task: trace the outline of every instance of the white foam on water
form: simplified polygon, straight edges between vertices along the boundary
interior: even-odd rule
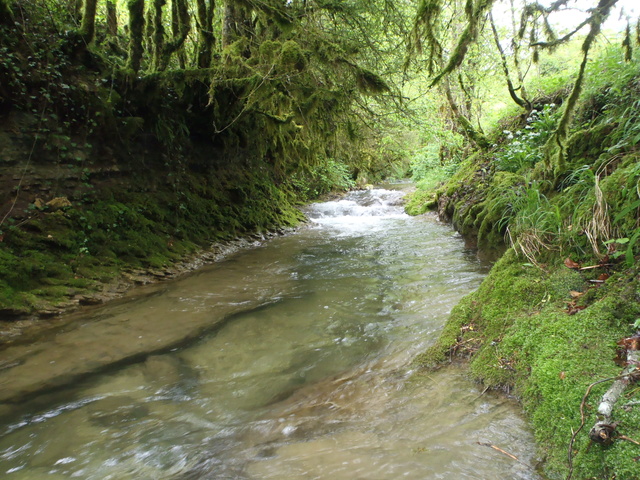
[[[338,234],[346,234],[357,233],[383,226],[391,219],[398,219],[408,217],[404,211],[402,199],[404,192],[382,189],[373,189],[350,192],[343,199],[315,204],[308,207],[305,213],[313,224],[320,227],[328,227],[338,230]]]

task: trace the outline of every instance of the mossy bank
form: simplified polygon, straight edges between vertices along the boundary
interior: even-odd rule
[[[361,99],[389,89],[378,76],[358,64],[364,57],[338,47],[342,37],[306,28],[307,15],[272,18],[279,10],[270,4],[248,4],[234,10],[212,2],[188,9],[185,2],[158,2],[144,10],[144,2],[107,2],[107,11],[96,13],[96,2],[72,2],[68,8],[51,2],[0,1],[0,310],[2,321],[37,314],[53,315],[72,305],[102,301],[104,287],[133,272],[160,278],[176,270],[175,266],[216,242],[295,226],[303,218],[296,206],[331,190],[343,190],[382,178],[391,165],[380,155],[358,148],[369,141],[355,112]],[[172,13],[173,31],[164,27]],[[251,24],[249,31],[236,27]]]
[[[606,73],[587,88],[573,121],[562,168],[548,162],[549,137],[561,115],[562,106],[548,105],[526,117],[508,118],[492,138],[493,147],[475,152],[464,161],[446,184],[433,191],[419,191],[407,206],[414,214],[432,208],[464,234],[475,239],[480,248],[507,249],[478,290],[465,298],[454,310],[437,343],[416,360],[420,365],[434,367],[459,355],[470,359],[470,374],[485,385],[519,397],[535,431],[545,472],[550,478],[603,479],[638,479],[640,447],[626,438],[640,442],[640,388],[632,382],[615,405],[613,414],[617,439],[609,446],[593,444],[587,434],[598,418],[596,410],[602,396],[614,380],[595,384],[584,402],[584,427],[571,445],[572,434],[581,427],[581,404],[590,384],[620,375],[625,355],[616,342],[635,334],[640,324],[639,218],[640,198],[640,120],[637,105],[640,88],[639,63],[625,63],[613,58],[611,52],[592,67]]]
[[[121,157],[107,154],[114,147],[107,137],[97,140],[107,142],[82,152],[87,159],[77,164],[56,162],[52,170],[41,164],[50,160],[42,155],[25,165],[26,160],[15,160],[15,169],[30,172],[23,176],[19,191],[11,191],[10,196],[17,200],[4,224],[0,246],[0,308],[5,317],[36,313],[54,313],[75,303],[90,303],[102,300],[103,286],[130,271],[149,272],[159,278],[172,266],[213,243],[294,226],[303,218],[296,206],[297,196],[278,182],[270,166],[254,159],[232,161],[210,157],[216,153],[196,147],[179,154],[168,154],[157,146],[141,147]]]

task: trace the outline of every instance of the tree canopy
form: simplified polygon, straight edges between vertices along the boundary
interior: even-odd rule
[[[407,163],[406,144],[418,148],[431,141],[442,142],[439,157],[452,156],[450,134],[461,136],[482,149],[491,146],[481,122],[488,98],[498,87],[508,92],[510,99],[527,113],[537,107],[526,85],[543,53],[553,55],[561,46],[580,38],[582,59],[555,136],[549,142],[548,167],[557,168],[562,165],[569,121],[582,88],[589,54],[612,10],[625,0],[531,2],[527,0],[400,0],[103,0],[67,0],[63,2],[1,1],[0,16],[3,20],[26,18],[25,30],[37,28],[29,24],[29,8],[38,10],[47,27],[59,33],[59,49],[77,57],[89,54],[84,60],[110,73],[110,82],[130,91],[160,84],[175,91],[178,99],[170,108],[174,113],[173,123],[185,123],[183,130],[170,127],[172,136],[180,130],[207,138],[226,148],[253,148],[257,156],[271,159],[286,176],[309,171],[327,160],[345,165],[353,172],[393,170],[403,156],[404,165],[395,169],[400,173]],[[619,15],[626,23],[622,40],[627,61],[640,35],[638,19],[622,10]],[[8,70],[4,79],[11,86],[13,71]],[[260,137],[246,133],[260,131]]]

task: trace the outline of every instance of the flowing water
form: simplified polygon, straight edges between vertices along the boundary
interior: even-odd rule
[[[462,296],[477,287],[487,270],[456,234],[430,216],[408,217],[401,211],[399,190],[373,189],[309,207],[310,224],[292,235],[279,237],[234,254],[183,279],[137,290],[135,296],[83,314],[58,332],[32,344],[12,347],[0,353],[0,383],[7,401],[0,405],[0,477],[11,479],[368,479],[536,479],[533,439],[514,402],[483,393],[453,366],[427,375],[411,371],[410,360],[434,341],[450,310]],[[518,457],[513,460],[490,444]]]

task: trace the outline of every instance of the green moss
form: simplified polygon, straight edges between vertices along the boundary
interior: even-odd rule
[[[456,355],[470,358],[469,369],[472,376],[486,385],[515,393],[522,401],[534,429],[549,478],[567,478],[567,452],[571,435],[580,425],[580,403],[590,383],[620,374],[621,368],[614,361],[617,341],[634,333],[633,323],[640,317],[640,280],[637,257],[640,252],[639,196],[640,164],[636,146],[639,128],[637,110],[638,64],[628,65],[608,57],[602,61],[611,76],[605,81],[598,75],[572,124],[570,115],[563,116],[559,142],[547,143],[546,160],[526,168],[513,168],[522,175],[494,171],[517,154],[529,166],[532,154],[540,154],[538,135],[523,134],[489,152],[477,153],[462,162],[458,171],[437,193],[440,215],[451,220],[460,233],[477,236],[479,245],[486,248],[502,241],[506,232],[513,245],[492,269],[477,291],[464,298],[454,309],[436,344],[416,359],[419,364],[434,367]],[[573,479],[638,478],[637,446],[621,440],[606,448],[591,443],[586,434],[596,420],[595,411],[610,382],[595,386],[585,404],[586,427],[576,440]],[[640,408],[620,408],[624,402],[640,399],[640,389],[632,385],[613,411],[620,433],[637,440]],[[604,259],[608,266],[578,271],[563,266],[567,256],[585,266],[595,266]],[[535,125],[540,138],[549,138],[551,122]],[[416,203],[420,208],[429,196],[420,191]],[[602,283],[592,283],[604,272],[612,275]],[[577,95],[568,102],[576,106]]]
[[[607,148],[611,146],[611,133],[614,127],[610,124],[596,125],[596,126],[586,129],[580,130],[571,135],[567,142],[567,156],[570,160],[572,165],[578,166],[585,164],[593,164]]]
[[[262,232],[285,226],[295,226],[302,218],[301,212],[293,206],[293,198],[281,187],[276,187],[274,179],[262,169],[248,170],[231,168],[227,170],[212,170],[205,175],[175,177],[175,183],[167,183],[162,173],[157,178],[152,174],[148,175],[145,183],[136,183],[135,178],[95,194],[92,199],[57,212],[34,211],[33,217],[20,226],[8,228],[0,246],[0,310],[25,313],[61,303],[68,297],[92,290],[97,282],[110,281],[126,268],[160,269],[215,241],[255,232]]]
[[[419,215],[424,213],[429,210],[435,209],[437,206],[437,198],[435,193],[423,190],[417,190],[409,195],[408,196],[405,206],[405,212],[410,215]]]
[[[516,384],[532,421],[539,443],[545,446],[547,457],[547,470],[554,476],[566,474],[566,450],[572,433],[580,424],[579,406],[589,384],[603,378],[615,376],[620,372],[620,367],[613,362],[616,340],[631,333],[630,325],[640,312],[637,302],[625,279],[621,281],[612,278],[609,285],[602,287],[597,299],[587,309],[570,316],[564,311],[562,303],[553,303],[543,309],[536,317],[519,317],[500,346],[501,354],[512,359],[512,364],[518,373]],[[579,440],[579,453],[575,459],[575,478],[603,478],[608,469],[615,466],[615,471],[628,470],[633,462],[631,456],[621,463],[619,459],[614,459],[616,450],[625,449],[622,441],[603,451],[599,446],[588,446],[585,433]],[[609,385],[604,384],[594,389],[587,404],[587,429],[596,422],[593,408]],[[554,419],[554,428],[549,428],[550,418]]]
[[[292,40],[288,40],[283,43],[280,52],[280,62],[282,66],[294,69],[298,71],[303,71],[307,64],[307,60],[303,50],[299,44]]]
[[[451,347],[457,345],[464,345],[463,349],[468,353],[473,353],[481,342],[489,342],[500,337],[509,326],[518,312],[532,310],[535,306],[530,304],[531,298],[543,303],[546,297],[546,291],[542,281],[543,273],[538,269],[525,265],[510,248],[496,264],[478,290],[464,298],[453,310],[436,344],[417,359],[418,363],[429,366],[448,358]]]
[[[631,325],[640,314],[637,271],[621,272],[613,276],[600,288],[591,287],[584,274],[567,268],[562,265],[552,268],[549,273],[523,263],[510,249],[493,268],[478,290],[465,298],[454,310],[436,345],[418,359],[422,364],[433,365],[447,359],[453,347],[456,352],[471,355],[470,373],[488,386],[514,391],[521,398],[534,428],[542,453],[547,459],[545,466],[550,478],[563,478],[567,473],[566,450],[572,433],[580,424],[579,406],[589,384],[603,378],[617,375],[621,369],[613,361],[617,340],[632,333]],[[628,472],[636,468],[625,442],[618,442],[606,449],[590,446],[585,432],[576,444],[579,451],[575,458],[575,478],[604,478],[607,471]],[[592,293],[585,309],[571,316],[567,312],[567,303],[571,301],[570,291],[584,291],[589,289]],[[587,431],[596,420],[593,407],[607,388],[606,384],[594,389],[587,404]],[[625,412],[621,408],[615,419],[634,422],[624,425],[628,430],[638,423],[638,412]],[[639,398],[640,394],[636,388],[629,393],[628,398]]]

